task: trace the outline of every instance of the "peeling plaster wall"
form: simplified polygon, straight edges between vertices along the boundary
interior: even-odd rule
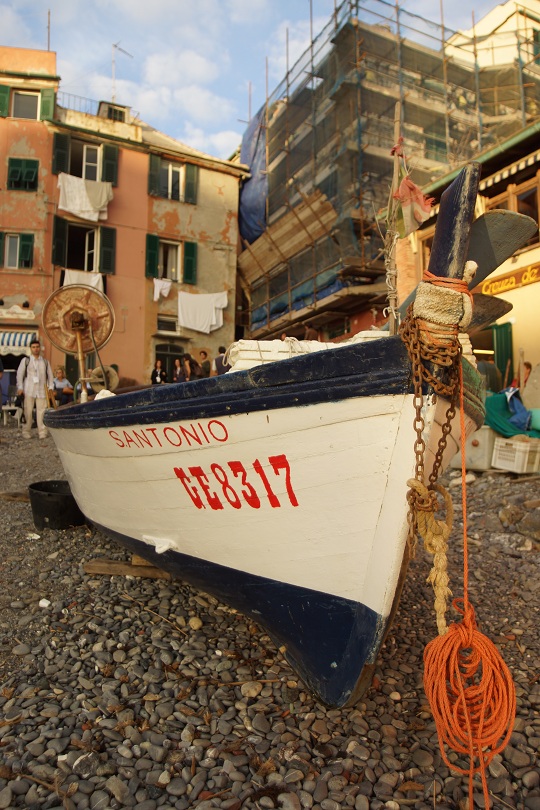
[[[184,336],[173,341],[163,335],[155,339],[154,344],[176,342],[196,357],[201,349],[205,349],[211,358],[217,355],[219,345],[229,345],[234,339],[235,330],[236,262],[238,239],[237,213],[239,186],[237,178],[203,167],[199,169],[197,205],[175,202],[150,196],[149,233],[160,233],[160,238],[175,241],[195,241],[198,245],[197,285],[174,284],[167,299],[162,298],[149,309],[150,333],[154,332],[158,314],[175,318],[177,314],[177,291],[183,291],[192,294],[228,291],[228,306],[224,313],[224,326],[209,335],[186,329],[181,330]],[[149,356],[148,375],[154,363],[154,355]]]
[[[63,268],[52,265],[52,238],[55,213],[73,223],[93,227],[93,223],[76,218],[58,209],[59,198],[58,179],[52,172],[54,132],[63,132],[93,143],[114,143],[119,147],[118,182],[108,207],[107,218],[99,223],[116,230],[115,274],[105,276],[106,292],[115,310],[116,323],[110,341],[100,352],[103,363],[118,365],[120,376],[147,383],[154,363],[156,344],[174,342],[197,357],[200,350],[205,348],[211,360],[221,344],[229,345],[234,339],[235,313],[236,258],[238,246],[237,219],[239,180],[222,161],[188,152],[179,143],[176,152],[169,138],[166,143],[167,160],[193,160],[199,165],[197,204],[181,203],[149,196],[148,187],[150,145],[142,141],[146,130],[139,124],[117,122],[91,115],[57,108],[54,123],[0,117],[0,231],[18,233],[30,232],[34,234],[33,268],[15,270],[0,268],[0,297],[21,303],[27,300],[36,320],[19,324],[0,322],[3,329],[30,328],[40,332],[45,346],[45,353],[53,365],[65,361],[64,353],[48,344],[41,327],[41,313],[47,297],[60,286]],[[173,284],[169,297],[154,303],[154,280],[146,277],[146,238],[149,233],[174,242],[190,241],[198,244],[196,285]],[[177,316],[178,289],[194,294],[227,291],[229,304],[224,314],[224,327],[208,335],[187,330],[175,338],[157,333],[157,314]],[[14,86],[34,87],[55,85],[56,57],[54,52],[0,48],[0,82]],[[38,191],[6,191],[9,157],[39,160]],[[152,152],[159,152],[159,134],[152,130]],[[27,79],[10,76],[10,71],[37,74]]]
[[[4,156],[0,163],[0,231],[16,233],[30,232],[34,234],[33,267],[28,269],[0,269],[0,298],[28,302],[37,319],[19,324],[10,322],[2,325],[6,329],[35,328],[44,338],[40,317],[44,302],[53,290],[53,279],[50,261],[52,217],[54,213],[54,184],[50,171],[52,142],[48,124],[40,121],[30,121],[8,118],[0,120],[0,155]],[[32,159],[39,161],[38,191],[7,191],[8,158]],[[47,357],[51,357],[51,348],[45,339]]]

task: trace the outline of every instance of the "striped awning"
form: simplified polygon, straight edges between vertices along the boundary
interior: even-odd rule
[[[533,166],[540,160],[540,150],[537,151],[505,167],[500,171],[480,181],[479,188],[481,192],[490,187],[502,181],[507,179],[528,167]]]
[[[36,335],[35,331],[0,331],[0,355],[31,355],[30,346],[31,340]]]

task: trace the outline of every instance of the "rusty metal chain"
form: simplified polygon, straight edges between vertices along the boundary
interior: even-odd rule
[[[422,384],[424,380],[437,395],[447,398],[450,402],[440,436],[433,469],[429,477],[430,487],[437,481],[448,436],[451,431],[451,423],[455,415],[459,391],[459,366],[461,362],[462,349],[457,334],[449,334],[442,340],[436,340],[431,344],[429,334],[422,330],[418,320],[412,316],[412,306],[400,327],[400,335],[407,348],[412,367],[414,396],[413,401],[415,412],[414,428],[416,433],[415,450],[416,462],[415,477],[422,482],[424,478],[424,465],[425,445],[422,435],[425,426],[422,414],[423,402]],[[447,382],[443,381],[426,366],[427,362],[448,369]]]

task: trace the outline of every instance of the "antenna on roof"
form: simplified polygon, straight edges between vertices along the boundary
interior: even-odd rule
[[[112,96],[111,100],[114,104],[116,100],[116,73],[115,69],[116,59],[115,60],[117,50],[130,58],[134,57],[128,52],[121,47],[119,42],[112,45]]]

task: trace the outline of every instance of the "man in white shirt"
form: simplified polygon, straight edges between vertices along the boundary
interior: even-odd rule
[[[54,390],[54,382],[51,367],[47,360],[40,356],[41,346],[39,339],[35,337],[30,344],[31,358],[25,357],[20,363],[17,372],[17,392],[18,396],[24,395],[24,411],[25,421],[22,434],[25,439],[31,439],[32,418],[34,403],[36,408],[36,417],[39,439],[47,438],[48,433],[43,421],[43,414],[47,406],[46,389]]]

